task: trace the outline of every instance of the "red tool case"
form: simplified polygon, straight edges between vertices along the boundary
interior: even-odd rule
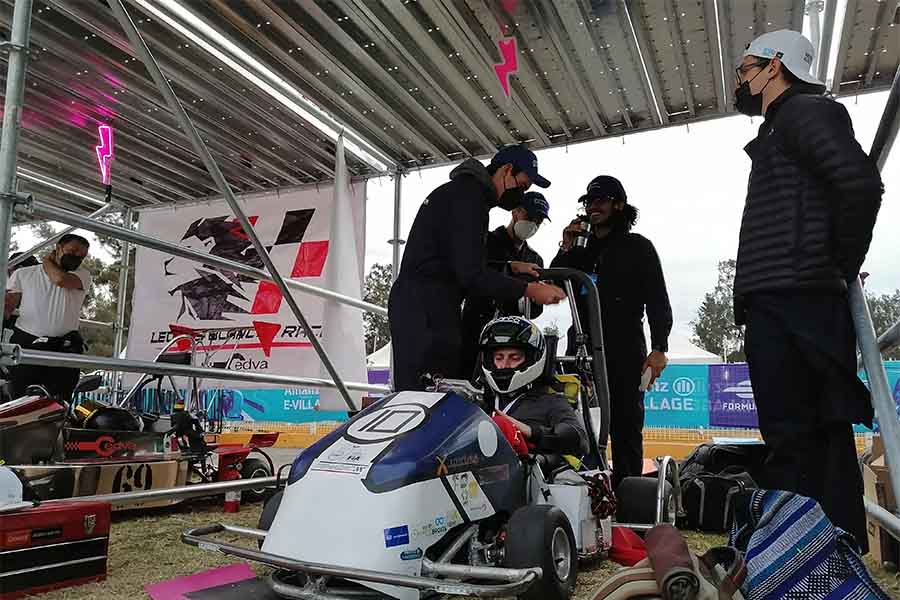
[[[4,600],[105,579],[106,575],[110,520],[110,504],[105,502],[55,502],[10,513],[0,513],[0,600]]]

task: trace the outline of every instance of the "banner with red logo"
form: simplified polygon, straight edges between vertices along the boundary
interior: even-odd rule
[[[151,360],[179,334],[196,335],[198,352],[195,364],[237,371],[249,371],[305,377],[320,377],[320,362],[307,337],[274,284],[141,247],[137,251],[133,308],[127,346],[127,358]],[[329,235],[334,193],[331,185],[276,191],[241,197],[244,210],[282,275],[319,287],[324,287],[326,262],[332,242]],[[142,210],[138,227],[142,233],[206,253],[262,269],[264,264],[224,200],[177,208]],[[364,265],[364,231],[365,183],[351,186],[352,221],[345,224],[339,235],[353,236],[360,264]],[[322,330],[324,301],[320,297],[293,291],[305,317],[320,340],[329,333]],[[204,382],[202,386],[234,389],[265,388],[258,384]],[[169,353],[185,350],[186,344],[176,344]],[[342,405],[317,408],[340,410]]]

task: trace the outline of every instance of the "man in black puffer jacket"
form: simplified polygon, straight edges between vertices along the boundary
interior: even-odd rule
[[[797,32],[783,30],[765,34],[750,44],[737,71],[735,107],[745,115],[766,115],[757,137],[744,148],[753,162],[741,228],[734,286],[736,323],[746,325],[745,346],[761,430],[768,449],[761,487],[792,491],[818,500],[833,523],[854,535],[863,552],[868,550],[862,481],[854,442],[853,423],[872,424],[873,413],[868,392],[856,374],[855,337],[847,296],[847,284],[857,277],[870,243],[883,189],[878,170],[855,139],[849,116],[844,106],[822,95],[825,87],[809,74],[814,52],[812,44]]]

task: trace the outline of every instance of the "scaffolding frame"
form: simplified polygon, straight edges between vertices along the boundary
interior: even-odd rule
[[[19,131],[24,99],[24,87],[30,41],[32,0],[15,0],[10,40],[2,136],[0,140],[0,285],[5,291],[12,218],[18,204],[32,205],[35,214],[158,249],[193,260],[226,268],[257,278],[271,280],[277,285],[333,380],[290,378],[272,375],[237,373],[216,369],[205,369],[203,375],[210,378],[253,381],[299,382],[312,387],[333,387],[338,389],[350,409],[356,410],[347,388],[384,391],[384,387],[343,382],[317,339],[288,288],[299,289],[380,314],[386,314],[385,309],[295,282],[288,283],[278,272],[206,145],[169,84],[121,0],[110,0],[109,4],[134,49],[139,55],[226,200],[264,262],[265,270],[256,269],[165,243],[124,228],[120,228],[45,204],[32,202],[31,198],[17,193],[16,170]],[[869,379],[873,403],[881,428],[887,462],[895,497],[900,497],[900,428],[876,337],[861,283],[859,279],[850,286],[849,297],[863,362]],[[5,344],[0,347],[0,360],[9,363],[100,366],[123,370],[131,368],[150,369],[153,363],[22,350],[16,346]],[[888,99],[870,154],[881,169],[884,165],[900,126],[900,68],[893,79]],[[867,513],[896,537],[900,532],[900,517],[867,503]],[[395,276],[399,268],[399,218],[401,173],[397,172],[395,178],[395,195],[393,271]],[[174,374],[176,370],[171,364],[166,369]]]

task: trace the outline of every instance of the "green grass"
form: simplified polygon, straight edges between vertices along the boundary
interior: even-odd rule
[[[243,504],[238,514],[223,514],[220,500],[198,501],[169,508],[117,513],[113,518],[109,555],[108,576],[107,581],[55,591],[40,597],[45,600],[97,600],[115,598],[134,600],[147,597],[143,586],[239,561],[180,543],[180,535],[185,529],[218,521],[255,528],[261,509],[261,504]],[[576,595],[577,600],[591,600],[595,589],[620,567],[608,560],[582,565]],[[725,544],[725,536],[687,531],[684,534],[689,546],[699,554],[712,547]],[[892,597],[900,599],[900,581],[896,575],[888,572],[867,559],[867,564],[877,580]],[[266,567],[253,566],[258,573],[266,573]]]

